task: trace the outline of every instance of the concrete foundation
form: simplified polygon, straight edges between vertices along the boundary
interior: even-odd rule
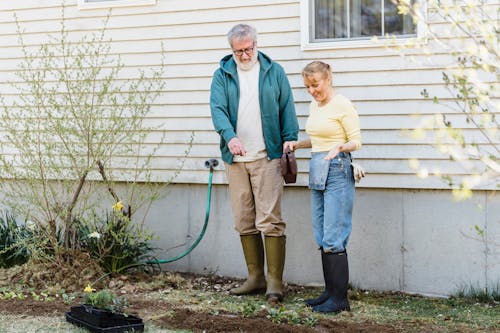
[[[357,189],[353,220],[353,229],[348,248],[350,263],[350,280],[354,286],[365,289],[404,291],[424,294],[441,295],[452,294],[462,287],[494,288],[500,280],[500,198],[491,191],[477,191],[471,200],[455,202],[449,191],[437,190],[415,190]],[[212,202],[209,224],[204,238],[192,253],[181,260],[163,265],[166,270],[212,273],[235,277],[246,277],[246,268],[238,236],[233,225],[227,185],[214,185],[212,192]],[[176,184],[169,187],[170,193],[163,199],[155,203],[147,221],[159,239],[155,245],[162,249],[157,252],[158,258],[163,259],[172,257],[180,253],[194,241],[202,229],[205,216],[206,196],[207,189],[205,185]],[[310,222],[310,204],[309,189],[301,187],[286,187],[283,204],[283,213],[287,226],[287,254],[284,278],[289,282],[310,285],[319,285],[323,283],[319,253],[313,240]],[[485,231],[483,236],[477,235],[476,225]]]

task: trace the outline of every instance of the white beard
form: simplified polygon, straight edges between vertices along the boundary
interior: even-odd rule
[[[233,54],[233,59],[234,59],[237,65],[237,66],[240,70],[247,71],[251,70],[258,60],[258,53],[256,49],[253,54],[250,61],[245,63],[241,63],[243,62],[239,61],[239,58],[234,55]]]

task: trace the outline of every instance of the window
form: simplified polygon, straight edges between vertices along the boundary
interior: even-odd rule
[[[398,14],[397,5],[390,0],[302,0],[301,4],[302,26],[302,40],[303,48],[320,48],[337,44],[351,45],[356,44],[368,44],[372,37],[383,37],[389,34],[400,38],[416,36],[417,28],[411,17]]]
[[[78,0],[78,8],[81,9],[109,8],[112,7],[135,6],[144,5],[152,5],[156,4],[156,0]]]

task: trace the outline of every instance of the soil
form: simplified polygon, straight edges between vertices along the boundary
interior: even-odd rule
[[[390,326],[367,323],[350,323],[339,320],[320,320],[317,325],[313,328],[282,323],[274,323],[265,317],[264,313],[256,315],[250,318],[228,313],[211,314],[203,312],[198,312],[171,304],[165,301],[154,300],[154,301],[141,300],[139,295],[132,300],[127,312],[143,318],[148,318],[154,313],[170,313],[162,317],[151,319],[156,326],[169,329],[178,329],[191,330],[195,332],[228,332],[269,333],[273,332],[296,333],[340,332],[345,333],[359,333],[363,332],[370,333],[391,333],[402,332]],[[60,300],[49,302],[37,302],[30,298],[22,300],[15,299],[9,300],[0,300],[0,314],[14,314],[33,317],[42,316],[63,316],[69,309],[69,305]]]
[[[127,299],[130,304],[126,312],[144,319],[146,323],[150,321],[160,328],[190,330],[194,332],[230,332],[267,333],[277,332],[296,333],[314,333],[339,332],[352,333],[356,332],[385,333],[392,333],[401,332],[401,330],[392,326],[366,322],[358,323],[347,322],[336,316],[331,316],[331,319],[319,319],[314,327],[284,323],[275,323],[268,319],[264,311],[255,313],[250,316],[245,316],[227,312],[212,313],[190,309],[186,304],[180,305],[166,297],[149,297],[150,293],[155,292],[151,288],[141,289],[140,284],[126,276],[115,279],[111,279],[106,283],[117,290],[127,290]],[[82,299],[76,298],[69,304],[62,300],[60,296],[49,302],[36,300],[29,296],[24,299],[16,299],[0,300],[0,314],[22,315],[24,317],[56,317],[63,316],[69,309],[71,305],[79,305]],[[186,287],[192,291],[199,290],[226,293],[237,281],[220,277],[200,276],[182,274],[181,278],[168,275],[156,286],[156,291],[161,290],[167,283],[169,288]],[[288,294],[294,293],[294,289],[299,287],[288,286]],[[138,280],[147,280],[152,278],[144,276]]]

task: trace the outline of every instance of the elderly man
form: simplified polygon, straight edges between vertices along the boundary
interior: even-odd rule
[[[242,285],[230,291],[235,295],[257,293],[265,290],[268,302],[273,304],[283,300],[283,287],[282,278],[285,260],[285,223],[281,216],[281,199],[283,191],[283,179],[281,174],[280,161],[284,144],[297,139],[299,129],[290,85],[283,68],[268,56],[257,49],[257,33],[254,27],[244,24],[238,24],[231,29],[227,36],[233,54],[223,57],[212,81],[210,101],[212,118],[215,129],[220,136],[220,149],[226,168],[235,227],[239,234],[248,271],[248,277]],[[264,272],[264,258],[267,258],[267,281]]]

